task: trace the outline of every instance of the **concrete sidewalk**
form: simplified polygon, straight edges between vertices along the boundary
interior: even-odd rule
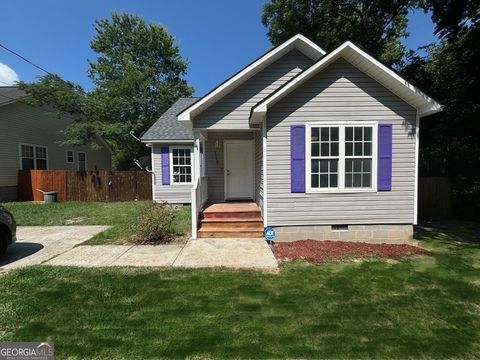
[[[48,261],[44,264],[53,265],[93,267],[110,266],[163,267],[167,266],[197,268],[214,267],[222,267],[240,269],[253,269],[265,271],[275,271],[279,268],[277,262],[270,248],[263,239],[236,238],[232,239],[208,239],[191,240],[185,245],[163,245],[155,246],[141,245],[135,246],[109,245],[79,246]]]

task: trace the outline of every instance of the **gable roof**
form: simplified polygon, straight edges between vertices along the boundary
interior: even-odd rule
[[[19,90],[17,86],[0,86],[0,106],[8,104],[16,101],[22,97],[26,96],[26,94],[23,90]]]
[[[443,106],[403,78],[393,70],[383,64],[351,42],[347,41],[296,76],[261,101],[252,108],[250,116],[250,120],[254,123],[262,121],[268,109],[285,96],[309,79],[320,72],[337,59],[342,57],[353,65],[402,99],[413,107],[417,109],[420,117],[426,116],[443,110]]]
[[[254,75],[259,72],[291,50],[297,49],[307,56],[316,61],[322,57],[326,52],[313,42],[301,34],[297,34],[280,45],[271,49],[215,88],[204,96],[194,104],[184,109],[178,113],[178,120],[184,122],[189,123],[195,115],[196,115]]]
[[[192,140],[193,142],[194,136],[192,130],[188,129],[179,122],[176,117],[177,113],[185,109],[199,100],[195,97],[191,97],[189,98],[181,98],[174,103],[145,133],[141,138],[141,142],[148,142],[166,140]]]

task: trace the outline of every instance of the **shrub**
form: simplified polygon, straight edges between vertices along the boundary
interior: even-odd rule
[[[133,225],[134,237],[134,241],[139,244],[144,244],[165,243],[171,241],[174,235],[173,224],[175,216],[175,210],[166,204],[164,203],[159,204],[155,203],[151,203],[148,207],[141,212],[136,223]]]

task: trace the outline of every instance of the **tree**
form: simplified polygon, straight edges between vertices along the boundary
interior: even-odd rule
[[[427,57],[411,54],[408,63],[402,71],[407,79],[416,83],[445,106],[443,112],[421,120],[420,174],[424,176],[446,176],[450,178],[456,198],[460,199],[461,206],[453,209],[464,213],[456,212],[457,216],[471,216],[476,212],[478,220],[480,193],[480,126],[478,122],[480,115],[480,65],[478,61],[480,57],[480,5],[479,1],[459,0],[426,0],[421,3],[424,10],[430,12],[435,25],[435,32],[440,38],[439,44],[430,45]]]
[[[407,13],[415,2],[407,0],[273,0],[263,6],[262,23],[267,27],[270,40],[274,45],[278,45],[297,33],[301,33],[314,41],[327,51],[331,51],[345,41],[350,40],[363,48],[389,65],[399,65],[405,52],[405,47],[400,43],[401,38],[407,36]]]
[[[180,97],[192,95],[193,90],[183,78],[187,70],[188,62],[182,58],[174,38],[159,24],[148,24],[138,16],[123,13],[121,14],[112,13],[110,19],[102,19],[95,22],[96,34],[89,45],[97,55],[97,59],[89,61],[88,75],[94,84],[93,91],[86,91],[79,86],[51,74],[41,77],[37,82],[29,84],[21,83],[20,87],[31,94],[30,101],[36,105],[50,105],[60,114],[78,114],[78,120],[65,130],[66,139],[65,144],[76,145],[89,143],[97,133],[111,144],[115,154],[114,164],[117,168],[124,169],[133,165],[133,159],[145,153],[145,147],[131,136],[131,132],[138,135],[150,127],[167,108]]]

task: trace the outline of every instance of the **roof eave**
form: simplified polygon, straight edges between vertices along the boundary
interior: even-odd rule
[[[420,90],[402,78],[392,70],[387,67],[351,42],[347,41],[334,50],[330,53],[326,55],[310,67],[301,72],[274,92],[252,107],[250,117],[250,121],[253,123],[264,117],[269,106],[274,104],[282,98],[287,95],[296,88],[329,65],[341,56],[344,52],[353,51],[361,55],[367,60],[390,76],[392,81],[399,83],[416,95],[423,98],[425,105],[419,107],[405,100],[405,101],[418,110],[420,116],[423,117],[443,110],[443,106],[428,96]],[[397,96],[402,97],[396,93]]]
[[[142,144],[143,143],[150,144],[158,144],[177,143],[193,143],[194,141],[194,139],[141,139]]]
[[[436,104],[429,104],[426,106],[422,107],[418,109],[418,113],[419,117],[424,117],[438,113],[443,111],[445,106],[438,103],[434,103]]]
[[[307,55],[316,61],[325,55],[326,52],[312,41],[301,34],[297,34],[282,44],[270,50],[251,63],[201,98],[200,100],[178,113],[177,116],[178,120],[187,124],[192,122],[192,118],[199,112],[203,110],[203,106],[208,107],[208,104],[214,102],[236,87],[238,83],[242,82],[254,75],[257,70],[266,62],[284,51],[289,51],[294,48],[299,49],[303,47],[308,47],[316,55]]]

